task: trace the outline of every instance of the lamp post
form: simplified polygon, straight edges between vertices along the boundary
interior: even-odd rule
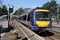
[[[10,15],[11,16],[10,14],[13,13],[13,7],[10,3],[12,2],[9,2],[8,7],[8,26],[9,30],[11,27],[10,26],[12,22],[11,19]],[[10,0],[10,1],[11,1],[12,0]]]
[[[11,22],[11,17],[10,16],[12,15],[10,15],[13,11],[13,6],[9,6],[8,13],[8,28],[10,28]]]

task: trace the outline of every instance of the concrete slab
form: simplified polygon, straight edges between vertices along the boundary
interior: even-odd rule
[[[3,29],[4,28],[8,28],[8,21],[3,21],[2,24]]]

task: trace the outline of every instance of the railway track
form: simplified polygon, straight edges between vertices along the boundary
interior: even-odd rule
[[[31,39],[31,40],[44,40],[43,38],[36,34],[33,31],[29,30],[28,28],[24,27],[24,25],[16,21],[16,22],[14,21],[14,25],[17,25],[18,26],[18,29],[22,29],[23,31],[22,31],[24,35],[30,40]],[[17,23],[15,24],[15,23]],[[25,33],[27,33],[25,34]],[[39,37],[37,38],[37,37]],[[18,25],[17,24],[18,24]],[[30,36],[31,36],[31,37]]]
[[[54,33],[54,35],[52,36],[42,37],[46,40],[60,40],[60,33],[52,30],[50,31]]]
[[[46,40],[60,40],[60,32],[58,32],[53,30],[49,31],[55,34],[51,36],[45,36],[47,37],[41,36],[42,37]],[[39,34],[38,33],[38,35],[39,35]]]

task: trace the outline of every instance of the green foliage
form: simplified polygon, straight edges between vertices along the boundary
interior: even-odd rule
[[[30,8],[27,8],[23,9],[22,7],[20,8],[19,9],[15,11],[14,15],[20,15],[26,13],[27,13],[28,10],[30,10]]]
[[[59,8],[59,21],[60,19],[60,6]]]
[[[51,15],[56,15],[57,11],[56,13],[57,8],[57,4],[55,0],[51,1],[53,0],[50,1],[52,2],[48,2],[43,5],[43,7],[49,10],[51,10],[49,11],[54,14]]]
[[[60,13],[60,6],[59,8],[59,15]]]
[[[26,12],[32,8],[25,8],[24,11],[24,13],[28,13]]]
[[[59,20],[60,22],[60,12],[58,18]]]
[[[22,7],[20,8],[17,10],[16,10],[14,14],[17,15],[22,15],[20,14],[24,12],[24,11]]]
[[[2,14],[2,9],[0,7],[0,17]]]
[[[49,10],[51,10],[49,11],[53,14],[51,15],[58,17],[59,21],[60,19],[60,4],[57,4],[55,0],[51,0],[51,1],[44,4],[43,7],[44,7]],[[59,6],[59,7],[58,8],[58,6]],[[59,9],[59,10],[58,11],[58,9]],[[57,16],[57,14],[58,14],[58,15]]]
[[[52,3],[48,2],[42,6],[45,7],[43,8],[50,9],[51,5],[51,4]]]
[[[8,13],[8,12],[7,8],[4,4],[2,8],[0,8],[0,16],[5,15],[9,14]]]

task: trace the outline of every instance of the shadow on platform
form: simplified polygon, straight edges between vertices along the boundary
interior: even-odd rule
[[[9,31],[15,29],[11,27],[12,28],[4,28],[0,26],[0,33],[9,32]]]
[[[28,40],[27,36],[26,38],[22,39],[23,40]]]
[[[21,37],[17,37],[17,39],[23,38]]]

